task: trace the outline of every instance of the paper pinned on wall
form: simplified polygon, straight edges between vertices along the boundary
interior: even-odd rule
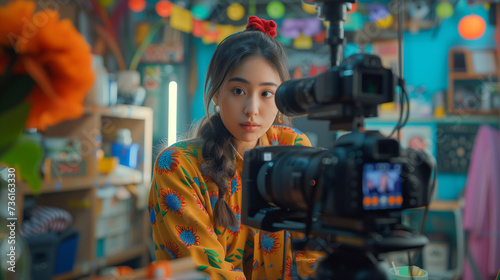
[[[297,49],[311,49],[313,45],[313,42],[311,37],[306,37],[302,34],[300,34],[300,36],[293,41],[293,47]]]
[[[217,30],[216,25],[209,22],[204,22],[204,27],[206,31],[206,34],[202,36],[202,41],[204,44],[208,44],[215,43],[219,35],[219,30]]]
[[[496,72],[497,71],[496,66],[496,62],[495,55],[494,51],[488,50],[483,50],[479,51],[472,51],[472,59],[473,69],[474,73],[479,74],[491,74]]]
[[[216,28],[218,32],[217,43],[218,44],[227,37],[232,34],[236,32],[236,28],[234,26],[228,25],[216,25]]]

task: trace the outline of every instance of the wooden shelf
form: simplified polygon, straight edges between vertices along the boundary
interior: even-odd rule
[[[494,109],[486,110],[476,109],[479,102],[482,108],[486,108],[491,107],[491,97],[487,100],[483,100],[482,91],[489,90],[488,97],[492,94],[490,88],[484,88],[485,82],[499,84],[499,74],[496,65],[496,56],[495,51],[491,49],[483,50],[472,50],[464,48],[456,48],[450,50],[448,54],[448,76],[447,105],[447,114],[477,115],[495,115],[499,113],[499,109]],[[460,88],[460,96],[456,97],[456,89]],[[486,71],[491,73],[477,73],[482,71]],[[483,66],[483,62],[485,64],[482,69],[479,65]],[[473,100],[472,105],[468,104]],[[482,107],[483,105],[487,105],[487,107]],[[477,92],[480,88],[480,93]]]
[[[111,117],[121,118],[134,119],[147,119],[152,118],[153,114],[152,108],[140,106],[123,105],[118,106],[101,108],[101,112],[102,116]]]
[[[59,192],[70,191],[74,191],[88,189],[88,187],[92,185],[92,179],[85,177],[79,177],[77,178],[63,178],[59,180],[54,180],[46,181],[42,182],[42,186],[40,192],[41,194]],[[32,195],[36,193],[30,188],[26,182],[20,182],[19,185],[25,195]]]
[[[450,72],[449,75],[451,79],[464,80],[475,80],[479,79],[492,78],[492,77],[496,79],[497,78],[497,74],[496,73],[482,74],[477,74],[461,72]]]
[[[102,107],[94,106],[85,108],[85,114],[98,114],[104,117],[124,118],[129,119],[137,119],[141,120],[152,119],[153,113],[152,109],[148,107],[143,106],[123,105],[117,105],[110,107]]]
[[[81,264],[75,265],[73,271],[55,276],[51,279],[56,280],[60,280],[79,279],[84,276],[90,273],[89,267],[95,270],[101,269],[108,266],[114,266],[134,258],[139,257],[143,255],[145,248],[137,246],[125,252],[118,253],[112,256],[96,259],[94,265],[85,264]],[[84,270],[83,267],[88,268]]]
[[[18,182],[16,201],[18,222],[22,226],[23,206],[25,199],[31,196],[40,205],[59,208],[68,211],[73,218],[72,228],[79,232],[78,246],[75,265],[73,271],[52,277],[57,280],[74,279],[80,279],[88,275],[93,276],[98,269],[119,264],[135,258],[140,258],[143,265],[147,259],[147,243],[149,218],[145,209],[144,192],[148,191],[152,167],[152,156],[153,112],[150,107],[119,105],[111,107],[88,107],[80,118],[64,122],[47,129],[44,136],[55,138],[73,138],[81,142],[81,157],[87,163],[79,176],[70,176],[70,173],[52,173],[50,161],[46,160],[44,164],[44,171],[50,171],[44,179],[39,192],[34,192],[26,182]],[[96,257],[96,250],[97,244],[96,231],[98,215],[96,206],[99,202],[96,191],[103,186],[115,186],[134,185],[141,196],[136,196],[133,218],[134,224],[140,224],[140,227],[134,227],[134,236],[126,248],[115,248],[126,250],[110,256]],[[119,129],[130,129],[132,136],[132,141],[140,146],[136,168],[130,168],[119,164],[111,174],[99,174],[97,170],[98,161],[95,155],[103,143],[109,144],[113,142]]]
[[[131,259],[142,256],[142,255],[145,251],[145,248],[141,246],[136,246],[126,251],[117,253],[117,254],[110,256],[97,259],[96,262],[97,263],[99,268],[101,268],[109,266],[113,266],[124,262]]]
[[[499,113],[499,110],[487,110],[489,111],[479,110],[461,109],[454,109],[449,111],[450,114],[454,114],[473,115],[495,115]]]
[[[495,124],[500,122],[499,117],[488,115],[469,115],[465,118],[455,115],[450,115],[440,118],[436,118],[432,117],[426,118],[422,117],[414,118],[410,117],[407,124],[422,123],[427,123],[450,124],[457,124],[457,119],[460,118],[460,124],[467,124],[490,123]],[[382,116],[375,118],[370,118],[365,120],[366,123],[392,123],[396,124],[398,120],[398,117],[386,116],[382,115]]]
[[[70,178],[62,178],[58,180],[56,179],[43,182],[40,192],[42,194],[70,191],[84,190],[90,187],[100,187],[110,185],[116,185],[139,184],[145,182],[141,171],[130,169],[130,172],[125,173],[114,173],[107,175],[100,175],[95,179],[86,177]],[[29,195],[35,194],[35,192],[30,188],[26,182],[20,182],[19,186],[24,194]]]
[[[438,200],[436,201],[432,201],[430,205],[429,206],[429,210],[438,211],[452,211],[460,209],[463,207],[463,202],[461,201],[454,201],[456,200],[450,201],[443,201]]]

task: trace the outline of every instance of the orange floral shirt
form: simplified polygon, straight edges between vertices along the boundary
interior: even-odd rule
[[[285,279],[292,279],[292,270],[302,275],[311,275],[319,256],[311,252],[291,252],[290,233],[283,231],[271,233],[246,226],[240,223],[236,226],[227,229],[214,227],[212,210],[218,197],[218,188],[204,171],[204,161],[202,155],[202,143],[199,138],[187,141],[179,142],[161,152],[157,158],[149,198],[149,210],[153,231],[153,238],[155,245],[155,255],[158,260],[169,260],[189,256],[194,259],[198,266],[198,270],[208,273],[212,279],[282,279],[283,262],[285,258]],[[301,132],[293,128],[272,126],[263,138],[262,146],[279,145],[298,145],[311,146],[308,138]],[[241,178],[243,163],[242,159],[236,158],[235,163],[237,169],[235,177],[230,181],[230,192],[227,203],[241,222],[242,183]],[[286,255],[282,257],[286,247]]]

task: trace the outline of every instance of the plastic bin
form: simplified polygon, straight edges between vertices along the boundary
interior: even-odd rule
[[[53,275],[54,271],[54,267],[56,256],[56,248],[59,240],[58,236],[54,233],[48,233],[35,236],[25,237],[27,243],[29,247],[31,255],[31,274],[32,280],[40,280],[51,279]]]
[[[54,275],[70,272],[72,271],[74,266],[78,248],[79,238],[79,232],[74,229],[68,229],[58,235],[59,241],[57,248],[57,255],[55,264]]]

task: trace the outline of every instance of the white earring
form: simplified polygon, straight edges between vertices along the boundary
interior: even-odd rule
[[[220,109],[219,105],[215,105],[214,107],[214,111],[217,113],[220,113]]]

